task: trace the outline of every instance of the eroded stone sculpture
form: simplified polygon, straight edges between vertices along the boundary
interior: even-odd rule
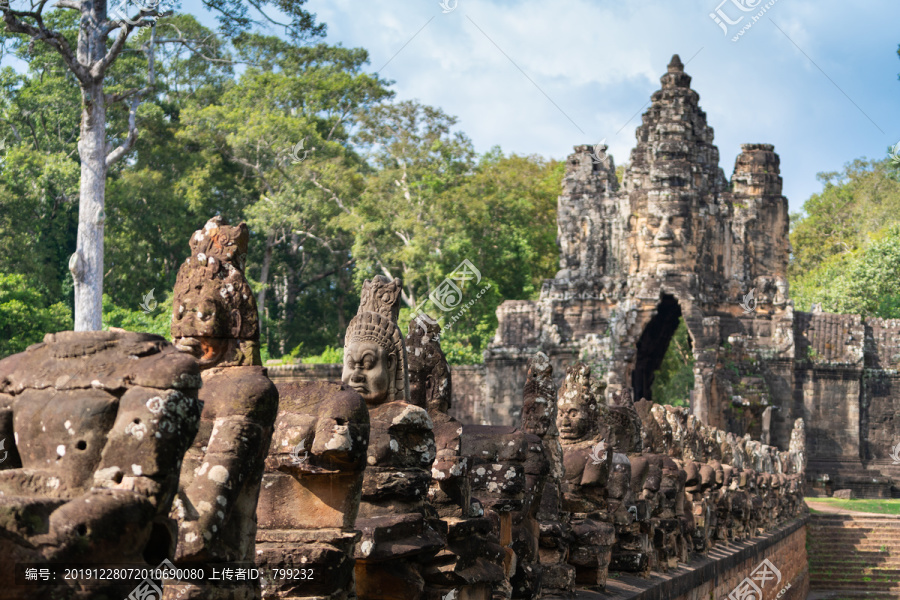
[[[447,546],[423,570],[427,593],[442,598],[448,595],[470,599],[489,598],[505,579],[502,560],[505,554],[493,532],[492,524],[479,501],[472,498],[469,476],[469,457],[462,455],[463,425],[448,414],[451,404],[452,383],[449,366],[440,344],[439,327],[434,319],[422,318],[410,322],[406,343],[409,371],[411,403],[426,409],[432,421],[436,447],[436,457],[432,465],[428,500],[447,527]]]
[[[571,514],[571,527],[572,545],[568,561],[576,568],[576,583],[600,588],[605,585],[611,558],[611,549],[615,541],[615,531],[608,511],[607,486],[612,465],[613,450],[599,435],[599,424],[605,420],[608,408],[602,398],[602,387],[592,379],[590,367],[581,362],[567,368],[565,380],[558,393],[558,410],[557,421],[564,457],[564,475],[562,508]]]
[[[5,443],[0,472],[0,595],[10,599],[120,597],[126,595],[135,584],[122,591],[118,581],[84,580],[49,589],[14,586],[13,569],[17,563],[87,563],[97,566],[124,565],[154,567],[172,555],[174,526],[168,515],[176,491],[183,457],[199,426],[201,404],[196,395],[201,383],[198,363],[156,335],[112,331],[108,332],[64,332],[45,335],[44,342],[0,361],[0,439]]]
[[[343,382],[365,400],[369,410],[371,427],[361,504],[356,525],[363,535],[355,550],[357,593],[362,600],[419,599],[425,591],[424,568],[446,544],[446,529],[427,499],[431,478],[431,468],[436,454],[432,421],[425,409],[410,403],[407,356],[403,336],[396,323],[399,310],[400,281],[377,276],[364,282],[359,310],[350,323],[345,336]]]
[[[258,521],[256,560],[270,575],[274,568],[302,575],[295,578],[269,578],[263,588],[263,598],[292,599],[308,598],[342,600],[355,597],[354,551],[361,534],[354,528],[359,509],[369,437],[369,412],[360,395],[341,382],[316,382],[278,383],[279,409],[262,483],[257,511]]]
[[[650,568],[650,541],[649,512],[644,501],[640,501],[640,489],[635,496],[632,481],[635,475],[631,459],[640,455],[642,444],[642,430],[641,421],[632,401],[630,389],[613,393],[608,410],[603,411],[600,426],[601,437],[607,441],[613,450],[613,457],[608,486],[608,511],[616,530],[616,541],[613,547],[610,569],[645,574]],[[642,468],[637,463],[634,468]]]
[[[251,563],[255,562],[256,510],[262,475],[278,408],[278,393],[260,362],[258,317],[255,299],[243,274],[249,238],[247,225],[228,226],[221,217],[215,217],[193,235],[190,242],[191,254],[179,271],[174,293],[172,335],[177,348],[198,358],[202,371],[203,385],[199,397],[204,402],[200,428],[182,464],[180,487],[171,515],[178,520],[177,564]],[[259,581],[248,581],[211,585],[171,581],[166,583],[166,600],[196,598],[205,600],[259,598]]]
[[[468,425],[462,429],[461,451],[470,463],[469,472],[473,501],[490,521],[492,536],[499,541],[500,553],[492,557],[502,568],[503,578],[495,588],[492,597],[498,600],[513,598],[530,599],[540,597],[542,585],[542,571],[538,551],[540,528],[537,514],[541,505],[544,486],[550,466],[540,436],[549,433],[549,414],[544,407],[531,406],[537,398],[528,393],[529,399],[527,411],[524,415],[523,428]]]
[[[548,473],[536,515],[539,527],[538,556],[542,571],[542,590],[546,593],[572,593],[575,585],[575,570],[568,562],[570,546],[567,530],[569,522],[568,515],[560,509],[564,475],[563,453],[556,421],[557,417],[557,388],[553,381],[552,368],[546,355],[539,351],[529,362],[523,397],[523,430],[541,438],[543,453],[548,466]]]

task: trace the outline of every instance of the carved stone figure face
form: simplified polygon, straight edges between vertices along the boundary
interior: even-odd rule
[[[247,225],[228,226],[221,217],[214,217],[201,229],[195,232],[191,239],[191,253],[179,270],[173,302],[172,337],[177,348],[192,355],[199,360],[203,369],[219,366],[261,364],[258,354],[259,339],[258,316],[254,297],[243,273],[249,235]]]
[[[563,440],[576,441],[584,437],[588,432],[590,428],[589,415],[587,408],[584,404],[577,404],[567,403],[560,406],[558,410],[557,421],[560,436]]]
[[[688,203],[677,199],[649,200],[644,209],[637,209],[632,217],[634,248],[639,257],[641,270],[645,270],[650,267],[658,266],[683,269],[691,267],[690,254],[687,247],[691,240],[691,227]]]
[[[551,412],[551,407],[546,403],[532,402],[527,404],[523,408],[523,428],[527,431],[541,437],[547,434],[551,426],[553,416]]]
[[[396,367],[394,357],[378,344],[370,341],[361,341],[346,345],[342,381],[357,392],[370,405],[376,405],[384,402],[388,399],[391,383],[394,379]]]
[[[435,412],[448,413],[451,405],[452,383],[449,367],[440,345],[440,328],[433,318],[423,313],[422,317],[411,320],[409,324],[409,332],[405,341],[407,353],[410,396],[410,403],[426,409],[430,414]]]

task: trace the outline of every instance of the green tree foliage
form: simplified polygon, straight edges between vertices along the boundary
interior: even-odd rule
[[[677,406],[690,406],[690,394],[694,384],[693,368],[695,360],[692,351],[687,327],[683,318],[679,317],[679,322],[670,342],[661,364],[655,374],[651,389],[653,401],[659,404]]]
[[[534,298],[539,293],[541,281],[555,272],[557,260],[555,211],[563,164],[535,157],[505,156],[498,147],[477,158],[466,135],[452,130],[457,121],[438,109],[411,102],[378,105],[363,118],[359,138],[369,152],[370,172],[365,183],[365,190],[345,221],[355,235],[352,253],[356,260],[356,284],[376,274],[402,278],[404,308],[401,312],[401,327],[406,333],[409,321],[420,309],[443,324],[442,344],[450,362],[455,364],[481,362],[483,350],[497,328],[496,309],[505,298]],[[459,282],[461,303],[445,312],[429,298],[465,259],[480,273],[480,281]]]
[[[462,208],[454,203],[449,190],[461,185],[474,167],[475,154],[469,139],[460,132],[451,132],[456,120],[439,109],[421,105],[413,101],[375,106],[363,116],[358,139],[370,152],[370,162],[375,168],[366,181],[365,191],[348,221],[356,235],[353,253],[357,261],[357,283],[378,273],[403,279],[403,301],[408,308],[416,308],[422,298],[446,273],[446,246],[454,228],[455,217]]]
[[[188,242],[190,234],[216,213],[235,217],[244,190],[239,184],[236,168],[201,153],[196,142],[179,136],[184,129],[182,114],[187,106],[202,105],[215,99],[232,79],[232,57],[223,41],[188,14],[161,19],[157,27],[158,47],[155,53],[158,93],[144,102],[139,111],[140,132],[131,160],[117,163],[109,176],[106,195],[107,209],[105,259],[104,303],[137,310],[142,298],[150,289],[171,291],[179,267],[189,253]],[[149,32],[143,30],[133,41],[113,72],[112,85],[117,86],[121,80],[140,76],[146,69],[146,62],[137,49],[148,42]],[[177,40],[203,40],[190,49]],[[124,114],[115,113],[115,118],[125,118]]]
[[[330,346],[325,348],[322,352],[316,355],[302,357],[302,362],[306,364],[339,364],[343,363],[343,348],[332,347]]]
[[[451,115],[414,101],[392,103],[389,83],[368,72],[367,51],[241,32],[229,37],[206,28],[188,14],[158,19],[153,47],[155,82],[138,109],[139,136],[129,157],[110,168],[106,189],[103,325],[168,335],[170,293],[193,231],[216,213],[251,227],[251,244],[246,273],[258,295],[267,355],[326,360],[338,357],[346,327],[356,309],[361,281],[381,272],[404,280],[403,330],[414,309],[421,308],[442,320],[445,348],[452,363],[477,363],[496,326],[495,310],[504,299],[534,298],[557,265],[555,206],[564,164],[532,156],[506,156],[497,147],[479,158]],[[26,277],[36,307],[47,308],[61,301],[72,307],[72,285],[67,262],[75,247],[79,181],[78,141],[81,101],[70,72],[54,50],[9,36],[7,45],[28,71],[0,70],[0,265]],[[151,31],[135,31],[104,82],[108,94],[149,86],[147,62]],[[464,286],[462,304],[444,314],[426,299],[464,259],[480,270],[481,280]],[[128,130],[126,105],[113,102],[108,115],[110,135]],[[71,15],[49,12],[53,26],[74,37],[78,25]],[[160,304],[148,315],[139,306],[152,288]]]
[[[808,311],[813,303],[820,303],[824,311],[860,314],[867,317],[900,318],[900,224],[894,224],[885,231],[881,232],[862,248],[850,253],[833,256],[808,273],[796,278],[792,291],[798,308]]]
[[[73,77],[63,64],[57,53],[43,44],[27,44],[17,37],[4,40],[12,56],[27,65],[27,71],[18,73],[8,66],[0,71],[0,207],[0,265],[26,275],[43,299],[64,300],[71,292],[72,286],[66,265],[75,245],[79,172],[76,146],[79,132],[80,96]],[[55,12],[50,15],[50,26],[60,28],[74,36],[74,20]]]
[[[259,283],[258,303],[263,313],[264,337],[270,350],[283,354],[299,344],[315,347],[339,344],[356,296],[348,288],[354,262],[350,250],[354,239],[342,222],[362,190],[361,161],[349,144],[349,130],[361,110],[389,95],[384,82],[361,71],[368,58],[365,50],[326,46],[299,47],[272,37],[245,35],[236,41],[236,53],[250,65],[237,81],[227,87],[217,101],[204,106],[189,105],[184,112],[182,137],[200,145],[204,154],[235,167],[247,187],[241,212],[254,234],[252,258]]]
[[[47,295],[24,276],[20,274],[0,273],[0,358],[22,351],[30,345],[42,341],[44,334],[70,329],[72,325],[70,309],[60,302],[49,304],[46,300]]]
[[[823,185],[822,192],[812,195],[803,205],[803,215],[792,215],[791,240],[793,248],[790,275],[798,275],[814,269],[832,256],[849,254],[859,249],[868,242],[870,234],[878,232],[897,220],[897,216],[900,212],[900,170],[888,160],[871,161],[857,159],[845,166],[842,172],[820,173],[817,177]]]
[[[172,295],[170,291],[162,301],[155,300],[147,304],[142,304],[143,308],[136,310],[115,305],[108,296],[104,294],[103,321],[103,329],[118,328],[127,330],[157,334],[171,341],[170,329],[172,318]]]
[[[851,313],[888,318],[897,318],[899,305],[897,287],[900,276],[900,168],[889,160],[869,161],[859,159],[852,162],[840,173],[826,173],[818,175],[824,186],[823,191],[812,196],[804,205],[804,215],[792,215],[791,240],[793,251],[790,269],[790,291],[796,307],[801,310],[810,310],[814,303],[820,303],[824,311]]]
[[[484,280],[465,295],[464,301],[474,300],[474,304],[443,335],[449,362],[456,364],[481,363],[484,350],[497,328],[496,309],[506,299],[537,299],[542,281],[554,275],[558,267],[558,250],[556,244],[556,204],[565,163],[545,160],[539,157],[504,156],[498,147],[482,156],[473,174],[453,194],[457,208],[455,230],[445,247],[446,263],[451,269],[464,259],[470,260],[482,273]],[[478,297],[488,283],[492,286]]]

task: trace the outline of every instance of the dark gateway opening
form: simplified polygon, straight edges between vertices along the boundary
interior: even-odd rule
[[[637,344],[637,353],[634,371],[632,375],[633,397],[636,402],[642,398],[659,402],[671,403],[672,398],[653,398],[653,383],[668,351],[684,354],[690,359],[690,337],[686,336],[686,348],[672,349],[673,337],[681,322],[682,313],[677,300],[669,294],[663,294],[657,308],[657,313],[646,326]],[[693,365],[683,365],[689,369]],[[668,376],[676,375],[669,372]],[[681,362],[676,359],[671,362]]]

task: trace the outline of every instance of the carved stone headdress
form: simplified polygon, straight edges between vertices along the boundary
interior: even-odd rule
[[[376,343],[390,355],[394,356],[396,367],[394,379],[391,383],[391,387],[388,401],[402,401],[409,402],[408,368],[406,350],[403,336],[397,324],[401,287],[400,280],[396,278],[392,281],[381,275],[377,275],[373,279],[364,281],[358,313],[350,322],[345,336],[345,349],[352,344],[367,341]]]

